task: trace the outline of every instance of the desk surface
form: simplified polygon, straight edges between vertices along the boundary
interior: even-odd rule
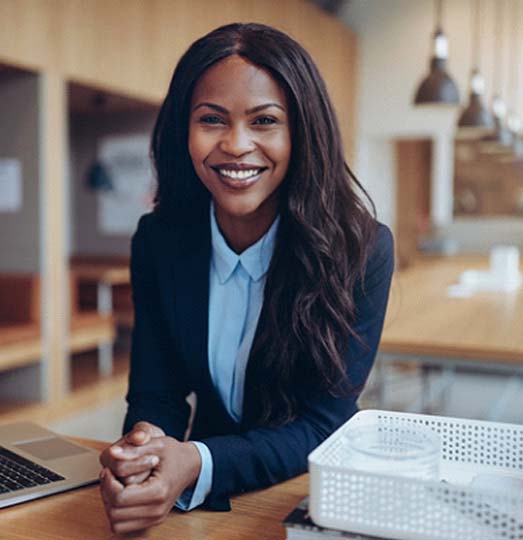
[[[186,513],[174,511],[163,524],[150,530],[146,540],[200,540],[204,539],[221,540],[251,539],[262,540],[285,539],[285,531],[281,524],[284,518],[308,493],[308,479],[306,474],[296,478],[268,489],[235,497],[231,500],[233,511],[222,513],[200,510],[196,510]],[[97,486],[92,486],[38,500],[1,510],[1,540],[96,540],[122,539],[126,536],[112,536],[107,522]],[[96,449],[102,449],[106,444],[90,441],[79,441]]]
[[[466,269],[488,269],[488,260],[484,257],[448,257],[444,258],[429,258],[420,260],[411,267],[397,273],[393,281],[380,350],[387,353],[411,353],[415,354],[467,358],[477,360],[497,360],[508,363],[523,363],[523,293],[521,288],[512,293],[492,292],[477,293],[468,298],[450,298],[447,294],[447,286],[458,283],[461,273]]]

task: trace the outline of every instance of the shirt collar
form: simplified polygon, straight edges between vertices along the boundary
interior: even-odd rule
[[[262,238],[239,255],[234,252],[228,245],[219,228],[215,217],[214,206],[211,202],[210,209],[211,241],[212,243],[212,257],[218,276],[219,281],[222,285],[228,280],[240,262],[253,281],[258,281],[265,275],[268,270],[271,260],[274,248],[279,221],[278,215],[269,229]]]

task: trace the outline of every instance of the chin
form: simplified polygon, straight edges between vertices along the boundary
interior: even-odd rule
[[[243,218],[255,214],[260,207],[261,203],[250,201],[228,201],[221,204],[219,201],[218,203],[222,210],[228,215],[232,217]]]

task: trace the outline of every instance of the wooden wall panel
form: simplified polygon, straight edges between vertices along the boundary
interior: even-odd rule
[[[64,78],[103,88],[152,102],[158,102],[164,97],[173,68],[180,56],[194,39],[219,25],[235,21],[257,21],[273,25],[289,33],[306,47],[320,67],[335,102],[347,147],[351,148],[355,87],[355,37],[349,29],[305,0],[0,0],[0,61],[41,70],[52,69],[62,74]]]

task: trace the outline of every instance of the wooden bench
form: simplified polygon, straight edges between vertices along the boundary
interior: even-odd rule
[[[41,290],[40,277],[35,274],[15,273],[11,274],[1,273],[0,281],[0,371],[39,362],[43,355],[40,320],[41,300]],[[112,370],[112,346],[115,336],[114,320],[110,314],[104,315],[92,310],[81,310],[78,302],[76,277],[71,274],[70,285],[71,311],[71,322],[68,343],[69,353],[77,353],[95,348],[99,349],[99,368],[104,375]]]

